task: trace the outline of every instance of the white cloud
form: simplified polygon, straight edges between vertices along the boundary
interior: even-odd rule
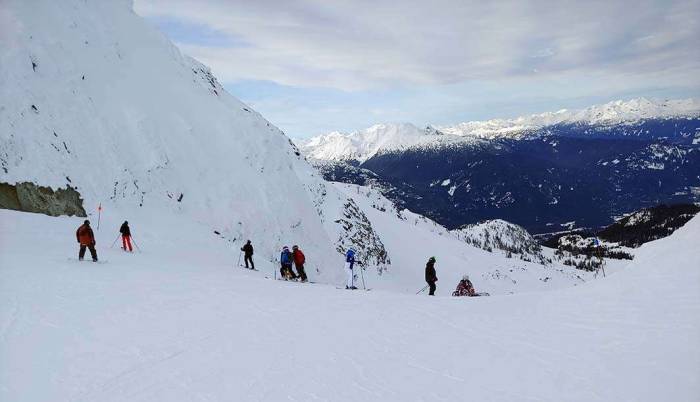
[[[682,1],[492,1],[337,1],[309,0],[304,1],[136,0],[136,10],[140,15],[166,17],[203,25],[245,41],[250,46],[210,47],[180,42],[184,51],[209,65],[223,81],[251,80],[270,80],[284,85],[325,87],[352,90],[398,86],[446,84],[471,80],[500,80],[536,74],[540,77],[566,75],[577,73],[605,76],[637,76],[644,80],[669,80],[690,79],[697,87],[700,74],[700,51],[696,41],[700,36],[700,7],[696,0]]]

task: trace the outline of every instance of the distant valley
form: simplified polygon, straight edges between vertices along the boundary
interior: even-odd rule
[[[693,100],[660,102],[643,99],[595,106],[580,112],[544,114],[511,120],[464,123],[453,128],[417,128],[408,124],[376,126],[365,131],[347,134],[333,133],[300,143],[300,148],[321,171],[327,180],[374,186],[399,206],[429,217],[451,229],[489,219],[502,219],[522,226],[532,233],[547,233],[579,228],[595,228],[610,224],[618,217],[642,208],[663,204],[691,203],[700,200],[700,106]]]

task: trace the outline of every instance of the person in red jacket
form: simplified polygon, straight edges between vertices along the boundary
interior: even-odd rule
[[[305,272],[304,265],[305,261],[305,257],[301,249],[295,244],[292,249],[293,259],[298,275],[302,282],[307,282],[308,279]]]
[[[451,294],[454,296],[467,296],[472,297],[477,295],[471,282],[468,275],[464,275],[458,284],[456,290]]]
[[[84,257],[86,249],[87,247],[89,249],[92,257],[93,263],[98,261],[97,253],[95,247],[96,243],[93,231],[91,229],[89,220],[85,220],[83,225],[78,228],[76,232],[76,236],[77,240],[80,245],[79,254],[79,260],[82,261]]]
[[[470,297],[485,296],[489,296],[489,293],[482,292],[477,294],[472,283],[470,280],[468,275],[464,275],[461,280],[457,286],[456,290],[451,294],[458,297],[465,296]]]

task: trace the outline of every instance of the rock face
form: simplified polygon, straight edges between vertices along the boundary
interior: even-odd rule
[[[48,187],[39,186],[29,182],[22,182],[14,185],[6,183],[0,183],[0,208],[27,212],[40,213],[52,216],[59,216],[63,215],[84,217],[87,216],[83,206],[83,201],[79,194],[76,190],[69,186],[64,189],[59,189],[55,191]]]
[[[490,252],[501,251],[509,258],[518,258],[524,261],[546,264],[550,261],[543,255],[541,246],[523,227],[501,220],[489,220],[477,224],[467,225],[455,230],[450,231],[458,238],[467,243]]]
[[[380,238],[373,228],[371,222],[352,199],[348,199],[343,206],[342,216],[334,222],[341,225],[342,229],[336,242],[336,250],[340,253],[345,253],[349,247],[353,247],[357,252],[357,259],[365,266],[372,266],[377,267],[379,273],[383,272],[391,263],[389,256]]]

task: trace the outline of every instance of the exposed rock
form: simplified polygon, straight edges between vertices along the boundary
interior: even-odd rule
[[[39,186],[30,182],[24,182],[15,184],[0,183],[0,208],[28,212],[40,213],[52,216],[61,216],[61,215],[85,217],[87,215],[83,207],[83,201],[78,191],[68,185],[65,189],[59,189],[55,191],[48,187]]]
[[[458,229],[450,231],[459,239],[467,243],[490,252],[497,250],[503,251],[508,258],[518,258],[524,261],[546,264],[550,262],[542,253],[542,249],[539,243],[523,228],[517,225],[501,220],[490,220],[471,225],[466,225]]]
[[[343,207],[342,218],[335,220],[337,224],[341,225],[342,229],[336,243],[336,250],[340,253],[345,253],[348,248],[353,247],[357,252],[357,258],[366,266],[376,266],[380,274],[392,263],[384,245],[378,235],[374,230],[370,222],[366,216],[352,199],[348,199]]]

